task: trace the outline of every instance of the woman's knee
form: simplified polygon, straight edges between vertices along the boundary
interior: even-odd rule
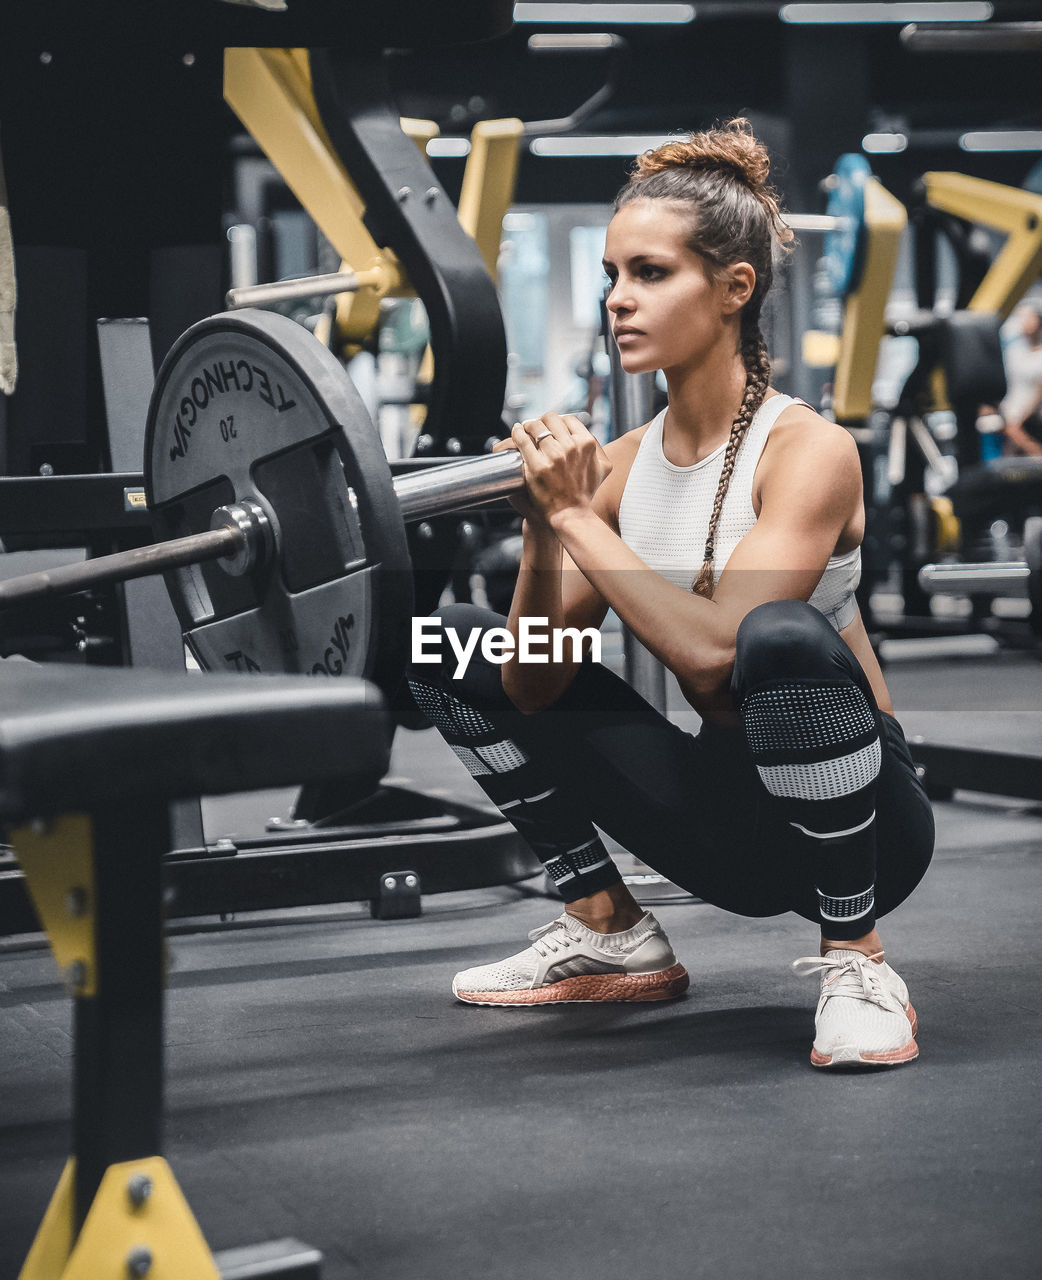
[[[782,600],[768,602],[753,609],[740,624],[736,639],[736,657],[732,689],[739,694],[767,681],[790,679],[834,679],[849,672],[848,650],[834,629],[817,609],[802,601]]]
[[[468,603],[453,603],[438,608],[427,618],[414,622],[411,653],[406,675],[410,684],[437,685],[458,694],[471,693],[478,696],[497,698],[501,693],[500,667],[487,662],[482,653],[482,637],[491,629],[505,627],[506,619],[492,610]]]

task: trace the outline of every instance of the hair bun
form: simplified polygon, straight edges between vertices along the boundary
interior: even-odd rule
[[[738,117],[715,129],[693,134],[687,138],[669,142],[636,158],[633,176],[638,180],[672,168],[687,168],[692,170],[729,172],[758,196],[767,192],[770,162],[766,148],[754,137],[748,119]]]

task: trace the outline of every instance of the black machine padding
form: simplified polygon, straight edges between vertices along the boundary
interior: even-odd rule
[[[0,661],[0,818],[15,821],[101,807],[150,796],[163,800],[287,786],[334,776],[382,776],[388,766],[392,732],[383,697],[374,685],[357,678],[323,679],[302,676],[200,675]]]

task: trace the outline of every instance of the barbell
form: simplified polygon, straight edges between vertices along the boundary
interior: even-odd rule
[[[501,497],[523,487],[523,464],[517,451],[506,451],[393,477],[371,419],[348,374],[333,355],[301,326],[279,314],[246,310],[212,316],[189,328],[171,348],[157,375],[146,421],[144,464],[146,495],[158,543],[0,582],[0,608],[51,595],[162,572],[186,643],[201,667],[208,670],[365,676],[386,689],[396,683],[407,660],[414,585],[405,524]]]
[[[1023,532],[1024,559],[1016,561],[976,562],[942,562],[923,565],[917,579],[922,590],[931,595],[1027,598],[1031,604],[1029,620],[1034,633],[1042,638],[1042,516],[1031,516],[1025,520]]]

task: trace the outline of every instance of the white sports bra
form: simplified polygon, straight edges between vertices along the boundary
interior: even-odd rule
[[[695,464],[677,467],[663,454],[662,439],[665,409],[649,425],[632,464],[620,502],[619,519],[621,537],[646,564],[668,580],[689,591],[702,563],[710,516],[723,465],[726,443]],[[766,400],[757,411],[741,444],[716,531],[714,577],[717,582],[736,546],[757,522],[752,497],[755,470],[769,434],[781,413],[796,401],[790,396],[778,394]],[[831,557],[809,601],[839,632],[856,617],[857,607],[854,595],[861,573],[860,547],[843,555]]]

